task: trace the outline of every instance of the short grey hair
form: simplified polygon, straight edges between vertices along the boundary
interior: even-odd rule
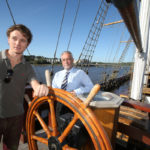
[[[66,53],[71,55],[72,59],[73,57],[73,56],[71,52],[69,51],[64,51],[63,53],[62,51],[61,58],[62,56],[62,55]]]

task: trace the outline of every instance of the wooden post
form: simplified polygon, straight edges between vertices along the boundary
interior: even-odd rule
[[[51,78],[50,71],[49,70],[45,70],[45,74],[46,82],[47,86],[51,86]]]

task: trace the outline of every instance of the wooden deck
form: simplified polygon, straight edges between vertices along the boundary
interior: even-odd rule
[[[131,100],[125,100],[123,104],[120,109],[118,124],[118,130],[119,134],[117,134],[118,138],[123,139],[121,140],[126,141],[129,146],[131,142],[133,144],[131,145],[136,145],[136,147],[139,147],[144,150],[149,150],[150,148],[150,105],[145,103]]]
[[[21,140],[19,146],[18,150],[29,150],[28,145],[28,143],[23,143]],[[48,150],[48,148],[45,144],[39,143],[38,144],[39,150]],[[3,150],[2,145],[0,142],[0,150]]]

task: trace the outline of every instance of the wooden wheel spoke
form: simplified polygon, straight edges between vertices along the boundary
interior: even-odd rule
[[[38,141],[47,145],[48,145],[48,140],[44,138],[33,135],[32,136],[31,138],[34,140]]]
[[[61,135],[58,139],[61,144],[70,132],[74,125],[77,121],[78,119],[77,115],[74,115],[73,119],[71,121],[65,129]]]
[[[57,125],[55,113],[54,105],[54,101],[49,99],[48,102],[49,102],[50,112],[51,126],[53,131],[52,135],[55,136],[56,136],[58,132],[57,129]]]
[[[35,111],[33,112],[35,116],[36,116],[40,123],[46,133],[48,138],[51,136],[51,133],[48,127],[40,115],[37,111]]]
[[[62,149],[63,150],[78,150],[78,149],[70,147],[71,146],[65,145],[64,145]]]

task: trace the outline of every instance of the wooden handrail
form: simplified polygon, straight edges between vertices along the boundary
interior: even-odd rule
[[[142,111],[150,113],[150,104],[147,104],[142,102],[131,100],[124,100],[122,104],[122,105],[137,109]]]

